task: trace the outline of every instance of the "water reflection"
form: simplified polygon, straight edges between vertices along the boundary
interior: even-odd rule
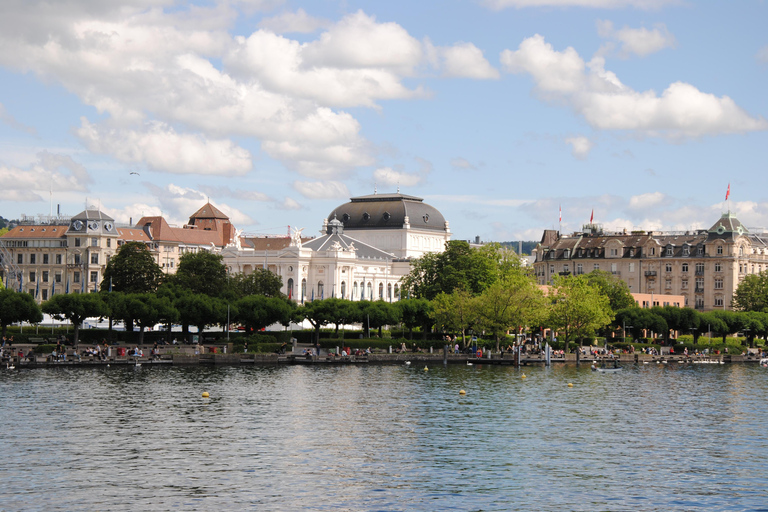
[[[616,374],[592,373],[587,365],[525,368],[441,365],[428,367],[383,366],[329,367],[205,367],[18,370],[0,374],[1,429],[7,458],[0,471],[5,497],[2,507],[8,510],[162,510],[172,509],[363,510],[739,510],[764,508],[768,495],[763,484],[767,475],[766,411],[760,401],[766,390],[766,370],[746,365],[639,365]]]

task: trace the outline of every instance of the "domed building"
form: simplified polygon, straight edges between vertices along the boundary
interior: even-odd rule
[[[341,221],[345,232],[351,237],[391,253],[400,258],[416,258],[428,252],[439,252],[443,250],[451,235],[448,223],[437,209],[423,202],[422,198],[397,193],[395,194],[376,194],[351,198],[349,202],[334,209],[326,220],[322,232],[326,233],[330,228],[327,221],[334,219]]]
[[[393,194],[376,194],[351,198],[350,201],[335,208],[323,222],[320,236],[316,238],[301,237],[302,229],[296,229],[291,237],[241,237],[221,251],[230,272],[252,273],[256,267],[267,268],[281,277],[284,285],[283,292],[297,302],[333,297],[355,300],[399,300],[401,279],[410,272],[410,261],[429,252],[441,252],[450,238],[449,224],[437,209],[423,202],[422,198],[397,193]]]

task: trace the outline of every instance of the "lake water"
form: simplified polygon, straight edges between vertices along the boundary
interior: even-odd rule
[[[521,368],[481,366],[407,366],[291,367],[201,367],[20,370],[0,372],[0,427],[3,461],[0,465],[0,510],[287,510],[617,511],[768,510],[768,413],[766,409],[768,370],[754,365],[727,365],[634,365],[617,374],[592,373],[587,365]]]

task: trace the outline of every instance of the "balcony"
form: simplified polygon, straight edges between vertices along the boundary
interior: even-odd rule
[[[704,270],[696,270],[695,273],[696,276],[703,276],[704,274]]]
[[[700,303],[695,304],[695,310],[700,310],[704,309],[704,304],[698,304]]]
[[[619,271],[611,271],[611,274],[620,278],[621,276],[621,272]]]
[[[657,274],[657,272],[655,271],[645,271],[645,276],[647,277],[651,277],[655,278]]]
[[[695,293],[704,293],[704,288],[702,287],[697,287],[699,286],[695,287]]]

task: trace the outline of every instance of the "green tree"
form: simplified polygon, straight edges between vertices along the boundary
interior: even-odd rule
[[[207,326],[219,324],[222,325],[226,323],[227,315],[227,307],[226,303],[216,297],[212,297],[201,293],[184,293],[173,301],[173,305],[179,312],[179,318],[182,324],[187,326],[192,325],[196,326],[201,335]]]
[[[586,275],[587,281],[590,285],[599,289],[602,294],[608,297],[611,309],[614,314],[620,310],[636,306],[636,302],[630,291],[629,286],[617,276],[607,271],[594,270]]]
[[[99,294],[92,293],[88,294],[58,294],[53,296],[47,301],[42,304],[42,311],[52,316],[58,320],[67,320],[72,323],[74,330],[74,344],[77,345],[79,338],[79,330],[82,323],[86,318],[97,317],[104,317],[109,314],[109,310]]]
[[[37,304],[31,294],[27,293],[20,293],[10,289],[0,289],[0,325],[2,328],[2,336],[5,337],[7,333],[7,326],[13,323],[25,321],[32,323],[38,323],[42,321],[43,317],[41,309]]]
[[[313,337],[315,346],[319,347],[319,335],[321,327],[333,322],[334,318],[335,308],[334,304],[324,300],[316,300],[300,305],[297,311],[297,315],[310,322],[315,332]]]
[[[483,329],[492,333],[496,342],[496,351],[500,348],[499,343],[501,338],[510,328],[525,327],[532,325],[537,325],[546,318],[546,302],[543,293],[532,279],[519,269],[516,273],[510,272],[502,279],[490,286],[477,298],[477,309],[479,322]]]
[[[370,338],[370,328],[378,329],[378,334],[381,339],[383,326],[397,324],[400,320],[400,309],[394,305],[383,300],[377,300],[375,301],[360,301],[357,303],[359,310],[359,318],[363,325],[366,331],[366,336]]]
[[[440,293],[432,302],[432,316],[438,329],[449,332],[460,332],[462,337],[462,344],[465,349],[468,344],[466,336],[466,332],[477,323],[478,315],[477,299],[471,296],[470,292],[463,290],[457,290],[450,294]]]
[[[550,288],[549,300],[551,301],[549,319],[549,324],[557,331],[565,335],[565,349],[568,350],[570,340],[584,337],[593,336],[595,331],[609,324],[613,318],[608,297],[600,293],[596,287],[590,286],[585,276],[555,277],[554,286]]]
[[[212,297],[221,297],[227,293],[228,287],[228,281],[227,270],[221,255],[202,250],[194,253],[187,253],[181,256],[176,273],[173,277],[173,281],[181,287],[196,294],[202,294]]]
[[[243,324],[246,328],[246,332],[257,331],[275,323],[287,324],[291,320],[293,312],[296,308],[293,302],[281,297],[269,297],[262,295],[249,295],[237,301],[234,306],[235,313],[232,317],[233,321]]]
[[[400,308],[400,314],[402,323],[409,329],[409,338],[413,340],[413,329],[419,327],[422,329],[422,338],[426,339],[429,331],[434,323],[432,316],[432,303],[426,299],[420,298],[415,298],[411,299],[402,299],[394,304]]]
[[[330,323],[335,324],[335,337],[339,337],[339,326],[360,321],[360,313],[358,303],[349,300],[336,298],[329,298],[323,300],[330,303],[326,305],[331,307],[333,319]]]
[[[256,268],[251,274],[238,273],[231,276],[230,281],[235,297],[239,298],[251,295],[260,295],[268,297],[277,297],[281,296],[282,281],[280,277],[273,272],[269,270],[261,268]]]
[[[121,305],[121,309],[126,318],[136,321],[140,329],[139,334],[139,344],[143,343],[145,329],[150,328],[159,323],[171,324],[177,320],[179,316],[179,312],[173,305],[169,297],[162,297],[152,293],[144,293],[140,294],[129,294],[124,297]]]
[[[107,262],[100,288],[103,291],[112,291],[130,293],[138,293],[153,292],[158,288],[164,277],[161,269],[144,243],[138,242],[129,242],[122,245],[114,256]]]
[[[413,261],[411,265],[411,271],[403,280],[403,295],[432,300],[440,293],[451,293],[456,290],[466,290],[475,295],[479,294],[499,277],[500,254],[501,248],[496,243],[480,249],[474,249],[465,241],[451,241],[446,244],[445,252],[439,253],[429,253]]]
[[[751,311],[768,313],[768,271],[764,271],[757,274],[747,274],[739,284],[733,295],[732,302],[732,307],[738,311]]]

